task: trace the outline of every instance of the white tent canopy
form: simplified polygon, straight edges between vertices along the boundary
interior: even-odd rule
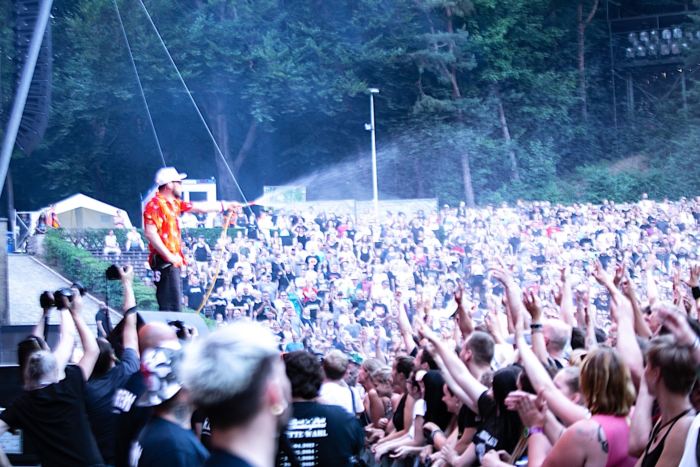
[[[132,225],[127,213],[121,209],[85,195],[81,193],[78,193],[54,204],[54,208],[62,228],[73,228],[77,229],[88,228],[111,228],[115,227],[114,218],[120,210],[124,223],[125,228],[130,228]]]

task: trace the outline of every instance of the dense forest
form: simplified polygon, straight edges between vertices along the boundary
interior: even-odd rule
[[[137,212],[139,195],[147,190],[162,159],[196,178],[216,177],[223,197],[241,198],[149,20],[150,15],[247,199],[261,195],[263,185],[307,184],[309,198],[369,198],[371,191],[368,87],[380,88],[375,101],[380,194],[392,198],[437,197],[443,202],[481,205],[525,198],[568,202],[636,199],[645,191],[653,198],[695,196],[700,166],[700,115],[697,58],[700,47],[700,29],[691,0],[283,0],[142,0],[56,0],[52,11],[53,85],[49,126],[40,147],[28,155],[16,150],[10,167],[17,209],[34,209],[79,191]],[[12,1],[0,5],[0,95],[3,126],[7,118],[17,78]],[[127,46],[126,35],[161,148],[154,137]]]

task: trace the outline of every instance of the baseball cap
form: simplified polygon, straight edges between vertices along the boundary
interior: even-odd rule
[[[179,343],[174,342],[165,344],[159,347],[151,348],[144,351],[141,361],[141,373],[143,374],[146,391],[138,400],[137,405],[143,407],[151,407],[159,405],[169,400],[177,394],[182,387],[179,373],[180,365],[182,358],[182,352]]]
[[[187,177],[187,173],[180,173],[173,167],[164,167],[159,169],[155,177],[155,182],[157,186],[161,186],[174,181],[181,181]]]

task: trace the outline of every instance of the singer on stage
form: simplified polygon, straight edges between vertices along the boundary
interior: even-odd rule
[[[156,286],[156,295],[160,311],[181,311],[182,294],[181,287],[180,269],[185,262],[181,246],[181,234],[178,218],[182,213],[190,211],[194,213],[224,212],[240,205],[236,202],[198,202],[192,203],[181,200],[181,185],[187,174],[178,172],[174,167],[163,167],[156,173],[155,180],[158,190],[154,197],[147,203],[143,213],[145,233],[146,237],[149,241],[149,263],[153,272],[154,282]]]

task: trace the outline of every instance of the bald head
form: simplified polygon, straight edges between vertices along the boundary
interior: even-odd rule
[[[161,346],[163,343],[172,341],[179,342],[175,331],[171,326],[161,322],[153,322],[145,325],[140,329],[138,335],[140,352],[142,353],[147,349]]]
[[[550,319],[545,321],[543,328],[543,332],[547,343],[547,350],[551,352],[560,352],[564,350],[569,343],[571,335],[571,327],[565,323],[557,319]]]

